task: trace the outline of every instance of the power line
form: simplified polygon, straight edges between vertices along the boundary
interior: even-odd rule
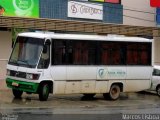
[[[155,23],[155,21],[145,19],[136,17],[125,15],[123,13],[123,16],[135,19],[139,20],[148,21],[146,22],[151,22]]]
[[[126,8],[123,7],[123,8],[116,7],[106,6],[107,7],[116,9],[125,10],[136,12],[144,13],[154,15],[156,15],[156,13],[150,12],[139,10],[137,10]],[[132,16],[124,15],[123,13],[123,16],[128,17],[134,19],[146,21],[150,22],[154,22],[156,21],[149,20],[142,18]]]
[[[139,12],[143,13],[156,15],[156,13],[150,12],[139,10],[137,10],[126,8],[123,7],[123,8],[116,7],[106,6],[107,7],[116,9],[125,10],[136,12]]]
[[[133,8],[132,6],[132,9],[128,7],[131,7],[129,6],[125,6],[123,5],[124,10],[128,10],[138,12],[147,13],[151,14],[155,14],[155,12],[150,12],[143,10],[135,10],[138,8]],[[154,9],[155,9],[155,8],[154,7]]]
[[[156,15],[156,13],[143,11],[141,10],[135,10],[127,8],[123,8],[125,7],[121,8],[117,7],[105,6],[106,7],[112,8],[116,9],[125,10],[136,12],[144,13],[154,15]],[[141,20],[149,22],[151,22],[155,23],[155,21],[142,18],[131,16],[123,14],[124,17],[126,17],[134,19]],[[121,13],[116,13],[119,14]],[[111,13],[111,12],[110,11],[110,13]]]

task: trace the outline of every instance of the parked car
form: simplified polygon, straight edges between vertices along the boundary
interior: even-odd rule
[[[154,66],[153,71],[152,78],[151,91],[156,91],[158,96],[160,97],[160,66],[156,66],[158,65]]]

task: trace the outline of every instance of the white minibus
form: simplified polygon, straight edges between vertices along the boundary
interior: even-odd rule
[[[72,94],[79,93],[89,97],[93,97],[96,93],[102,93],[105,99],[110,98],[108,99],[114,100],[118,99],[120,95],[120,92],[133,92],[145,90],[150,88],[151,83],[152,69],[152,40],[144,38],[136,37],[128,37],[112,35],[105,36],[95,35],[66,34],[58,33],[51,33],[29,32],[18,34],[14,47],[7,65],[7,72],[6,83],[8,87],[12,89],[13,94],[16,98],[21,97],[23,92],[30,93],[34,93],[39,94],[39,100],[43,101],[47,100],[50,93],[55,94]]]

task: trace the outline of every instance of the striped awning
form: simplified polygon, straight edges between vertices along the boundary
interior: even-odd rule
[[[72,32],[82,32],[86,33],[105,34],[116,34],[134,36],[160,36],[160,28],[156,27],[150,27],[136,26],[117,24],[113,24],[97,22],[89,22],[70,20],[51,19],[37,18],[30,18],[14,17],[0,16],[0,27],[15,28],[33,29],[40,30],[50,30],[55,31],[55,30],[59,31]]]

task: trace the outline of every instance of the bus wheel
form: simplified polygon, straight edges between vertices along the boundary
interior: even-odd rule
[[[12,92],[15,98],[21,98],[21,97],[23,93],[24,92],[19,90],[13,89],[12,88]]]
[[[105,99],[116,100],[119,98],[120,94],[120,89],[119,85],[115,85],[117,84],[113,85],[112,85],[110,89],[109,93],[104,93],[103,95]]]
[[[157,92],[157,94],[160,98],[160,86],[158,86],[156,90]]]
[[[49,85],[45,83],[44,83],[40,85],[39,96],[39,100],[42,101],[46,101],[48,99],[49,93]]]
[[[96,95],[93,93],[87,93],[83,94],[84,96],[84,97],[88,98],[92,98]]]

